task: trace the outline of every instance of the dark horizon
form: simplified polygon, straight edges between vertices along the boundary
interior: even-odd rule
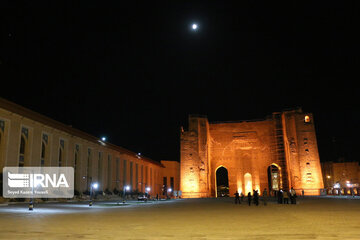
[[[109,142],[142,154],[155,160],[179,160],[179,134],[181,126],[187,126],[188,114],[206,114],[210,122],[260,119],[272,113],[288,108],[302,107],[303,112],[313,112],[321,161],[329,161],[341,156],[350,161],[360,161],[357,142],[360,131],[357,125],[360,114],[357,93],[359,89],[357,85],[359,60],[359,38],[356,33],[358,16],[351,3],[328,2],[307,4],[295,1],[285,3],[220,2],[202,3],[197,1],[189,3],[178,2],[110,3],[84,3],[68,1],[42,1],[33,3],[1,2],[1,42],[0,69],[2,82],[0,96],[8,100],[95,136],[106,136]],[[190,27],[195,21],[200,26],[195,32]]]

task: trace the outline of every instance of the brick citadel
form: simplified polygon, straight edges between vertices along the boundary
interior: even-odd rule
[[[263,120],[231,122],[219,122],[209,123],[207,116],[190,115],[188,131],[181,130],[181,145],[180,178],[183,197],[197,198],[202,197],[217,197],[218,189],[216,178],[218,169],[225,168],[228,173],[228,183],[230,196],[236,191],[246,194],[254,189],[261,192],[266,188],[272,191],[283,189],[287,190],[293,187],[300,194],[303,190],[306,195],[320,195],[320,189],[324,188],[319,157],[315,130],[313,117],[311,113],[303,113],[302,108],[274,113]]]

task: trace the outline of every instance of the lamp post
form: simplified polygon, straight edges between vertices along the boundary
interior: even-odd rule
[[[29,204],[28,208],[29,206],[29,211],[32,211],[34,206],[34,202],[33,204],[34,200],[34,197],[33,199],[34,195],[34,184],[35,184],[33,181],[31,188],[32,186],[32,198],[31,196]],[[34,171],[32,171],[32,174],[34,174]]]
[[[125,185],[123,188],[123,204],[125,204],[126,191],[130,190],[130,186],[129,185]]]
[[[173,188],[169,188],[167,191],[167,193],[169,193],[171,197],[172,189]],[[167,198],[169,198],[168,194],[167,194]]]
[[[29,211],[32,211],[34,206],[33,201],[33,196],[32,196],[29,203]],[[32,189],[32,195],[34,195],[34,184],[33,182]]]
[[[89,206],[92,206],[93,204],[93,199],[92,201],[93,193],[94,189],[97,189],[98,187],[98,183],[94,182],[96,183],[91,183],[90,188],[90,199]]]
[[[145,190],[145,194],[146,198],[145,200],[146,202],[149,195],[150,197],[150,194],[149,194],[151,190],[151,188],[150,187],[146,187]]]

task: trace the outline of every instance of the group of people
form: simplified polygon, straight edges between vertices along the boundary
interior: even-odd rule
[[[247,195],[248,203],[249,207],[250,206],[252,201],[257,207],[259,204],[259,195],[258,190],[253,190],[253,195],[252,197],[251,193],[250,191]],[[235,204],[241,204],[242,201],[244,201],[244,197],[245,197],[243,193],[240,194],[236,191],[234,195],[235,195]],[[264,199],[264,203],[266,206],[266,202]],[[266,188],[264,191],[266,192]]]
[[[290,199],[291,204],[296,204],[296,192],[292,187],[289,191],[285,191],[281,190],[278,191],[277,194],[278,203],[281,204],[289,204],[289,197]]]
[[[277,196],[278,202],[280,204],[289,204],[289,197],[290,199],[291,204],[296,204],[296,191],[292,188],[288,191],[286,191],[280,190],[275,193],[275,196]],[[252,201],[254,205],[258,206],[259,204],[259,195],[258,190],[253,190],[253,194],[252,195],[249,191],[247,195],[248,205],[251,206]],[[235,204],[242,204],[240,203],[244,201],[244,195],[243,193],[239,194],[237,190],[234,195],[235,195]],[[266,188],[265,188],[262,194],[262,198],[264,205],[267,205],[268,197],[268,193]]]

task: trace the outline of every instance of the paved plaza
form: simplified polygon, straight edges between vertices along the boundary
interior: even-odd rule
[[[298,199],[298,205],[281,205],[271,202],[266,206],[248,206],[245,201],[240,205],[234,205],[233,198],[213,199],[184,199],[142,203],[130,202],[124,205],[118,205],[114,202],[97,202],[90,208],[86,202],[74,203],[44,203],[35,205],[34,211],[30,212],[25,204],[13,204],[0,206],[0,239],[138,239],[192,239],[196,240],[215,239],[248,239],[252,240],[285,239],[322,239],[326,240],[343,239],[360,240],[360,199],[348,197],[336,198],[307,197]]]

